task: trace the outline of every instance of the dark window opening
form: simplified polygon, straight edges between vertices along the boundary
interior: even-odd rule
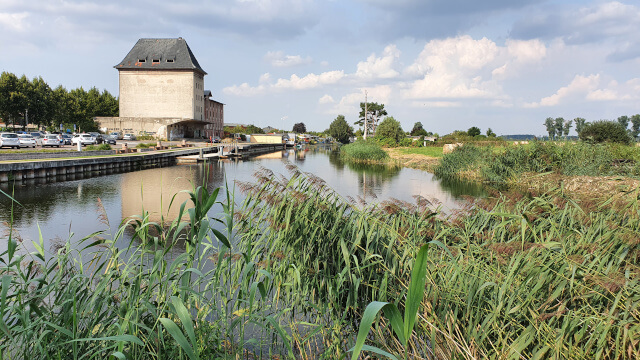
[[[146,62],[146,59],[139,59],[138,62],[142,63]]]
[[[152,62],[154,63],[158,63],[161,61],[158,59],[153,59]]]
[[[167,59],[166,62],[168,63],[172,63],[175,61],[172,59]]]

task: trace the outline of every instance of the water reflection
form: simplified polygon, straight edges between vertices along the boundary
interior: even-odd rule
[[[419,170],[404,168],[345,163],[340,160],[336,149],[329,146],[318,146],[299,150],[289,149],[246,160],[229,159],[202,164],[173,166],[59,182],[35,180],[16,182],[13,189],[4,184],[3,191],[13,195],[21,205],[13,205],[13,212],[8,197],[0,196],[0,219],[6,223],[13,221],[13,225],[26,240],[38,240],[38,224],[46,241],[57,238],[66,239],[72,231],[77,239],[102,229],[113,235],[122,221],[146,211],[150,213],[151,220],[157,222],[164,219],[167,223],[176,219],[181,204],[189,198],[184,191],[203,184],[210,190],[228,184],[233,188],[235,180],[252,182],[254,173],[263,167],[288,177],[287,165],[294,164],[303,172],[311,173],[325,180],[328,186],[344,197],[363,198],[369,203],[394,198],[414,203],[413,196],[418,195],[431,199],[437,198],[446,210],[460,206],[457,198],[463,195],[482,196],[482,188],[462,183],[435,180],[432,174]],[[209,215],[217,217],[220,213],[220,208],[213,208]],[[236,202],[240,203],[243,199],[242,194],[236,193]],[[0,232],[9,228],[6,224],[0,226]]]

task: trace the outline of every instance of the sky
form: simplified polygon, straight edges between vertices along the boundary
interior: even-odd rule
[[[31,78],[40,76],[53,88],[60,84],[68,89],[96,87],[118,95],[118,74],[114,66],[124,58],[139,38],[184,38],[206,73],[205,86],[225,107],[225,122],[289,128],[302,121],[310,131],[324,131],[338,115],[344,115],[349,123],[357,122],[360,101],[383,103],[387,111],[408,131],[419,121],[425,129],[442,135],[476,126],[484,132],[490,127],[496,134],[545,134],[544,120],[548,117],[570,119],[582,117],[590,121],[640,113],[640,1],[510,0],[194,0],[171,1],[0,0],[0,70]]]

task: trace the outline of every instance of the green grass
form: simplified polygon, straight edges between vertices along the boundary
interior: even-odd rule
[[[401,148],[397,150],[403,154],[414,154],[423,155],[431,157],[442,157],[443,153],[443,148],[440,146],[429,146],[425,147],[417,147]]]

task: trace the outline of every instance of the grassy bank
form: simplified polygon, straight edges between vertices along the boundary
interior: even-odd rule
[[[639,154],[635,147],[608,144],[602,145],[594,145],[582,142],[572,143],[534,142],[528,145],[503,147],[499,149],[469,145],[457,148],[451,153],[444,156],[439,165],[434,169],[436,174],[441,177],[461,177],[501,185],[518,182],[518,177],[525,173],[544,173],[551,172],[562,175],[571,176],[617,176],[638,177],[640,173]]]

